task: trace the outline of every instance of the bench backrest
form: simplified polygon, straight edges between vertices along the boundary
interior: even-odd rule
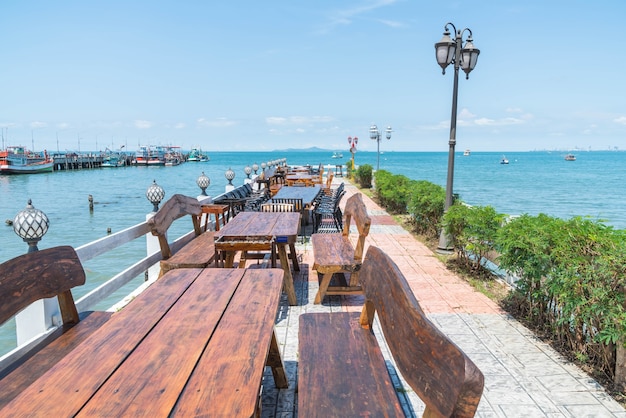
[[[360,280],[366,300],[361,316],[361,325],[370,328],[376,311],[387,343],[401,374],[426,405],[424,416],[439,416],[470,417],[474,415],[482,394],[484,383],[484,375],[461,349],[457,346],[432,323],[426,317],[401,271],[388,255],[378,248],[370,246],[368,250],[360,272]]]
[[[0,264],[0,325],[5,322],[30,304],[40,299],[58,296],[63,323],[79,323],[79,316],[70,289],[85,283],[85,273],[80,261],[74,249],[69,246],[59,246],[22,255]]]
[[[200,217],[202,213],[201,204],[197,199],[179,194],[175,194],[163,204],[154,216],[147,221],[151,228],[151,233],[158,237],[163,259],[168,259],[172,254],[167,239],[167,231],[174,220],[186,215],[191,215],[193,225],[196,236],[200,235],[202,232],[200,228]]]
[[[363,202],[361,193],[356,193],[349,198],[346,203],[343,216],[344,218],[342,234],[346,237],[349,237],[351,220],[354,220],[359,234],[355,248],[354,259],[359,262],[362,260],[365,243],[365,240],[369,232],[371,224],[371,219],[367,213],[366,205]]]

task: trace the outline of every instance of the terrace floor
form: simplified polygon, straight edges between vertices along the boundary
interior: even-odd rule
[[[446,268],[431,251],[395,222],[392,217],[364,194],[363,198],[373,222],[366,244],[378,246],[390,255],[405,275],[422,308],[433,322],[461,348],[482,371],[485,377],[485,388],[477,413],[477,417],[626,417],[626,411],[604,391],[601,386],[577,367],[563,358],[549,346],[535,337],[533,333],[502,310],[493,302]],[[289,379],[289,389],[279,390],[275,388],[271,372],[268,368],[264,377],[262,396],[262,417],[297,417],[298,316],[305,312],[360,311],[363,301],[362,297],[329,296],[320,306],[313,304],[318,285],[316,272],[311,270],[313,253],[309,242],[297,245],[301,261],[301,272],[293,272],[299,306],[289,306],[284,294],[276,323],[276,331]],[[421,416],[424,408],[418,397],[394,370],[392,360],[389,371],[396,379],[399,396],[403,402],[407,416]],[[342,203],[359,190],[346,181],[346,193]],[[343,180],[336,177],[333,182],[335,187]]]

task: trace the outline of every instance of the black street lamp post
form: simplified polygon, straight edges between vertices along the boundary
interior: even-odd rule
[[[466,73],[466,79],[469,79],[469,74],[475,67],[480,51],[474,47],[471,30],[467,28],[458,31],[452,23],[447,23],[444,28],[444,32],[442,40],[435,44],[437,62],[442,68],[442,74],[445,74],[445,69],[451,62],[454,66],[454,79],[451,116],[449,145],[448,168],[446,188],[446,198],[444,208],[445,213],[453,202],[454,155],[456,142],[457,105],[458,91],[458,81],[459,67]],[[440,236],[438,247],[438,252],[450,252],[453,248],[453,243],[452,238],[442,229]],[[448,26],[451,26],[456,35],[454,40],[451,39]],[[462,45],[464,32],[468,32],[468,36],[464,47]]]

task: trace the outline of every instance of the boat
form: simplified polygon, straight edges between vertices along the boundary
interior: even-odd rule
[[[147,165],[149,160],[150,150],[148,146],[141,146],[140,145],[139,150],[137,150],[135,154],[135,158],[131,161],[133,165],[143,166]]]
[[[471,152],[470,153],[470,149],[466,149],[463,154],[465,156],[470,156]]]
[[[576,159],[575,155],[570,153],[565,156],[565,161],[576,161]]]
[[[340,152],[334,152],[332,156],[333,159],[343,158],[343,154]]]
[[[184,162],[184,157],[180,151],[180,147],[176,146],[171,146],[167,148],[165,156],[165,166],[176,166]]]
[[[209,157],[205,154],[203,153],[201,149],[197,148],[193,148],[188,155],[187,160],[187,161],[194,162],[205,162],[209,161]]]
[[[503,156],[501,160],[500,159],[500,164],[509,164],[509,160],[505,157],[507,156]]]
[[[4,150],[0,152],[0,174],[31,174],[47,172],[53,172],[54,162],[52,157],[48,155],[47,151],[39,152],[28,151],[24,146],[9,146]]]
[[[121,167],[126,165],[126,154],[120,150],[114,151],[106,148],[101,167],[106,168],[112,168]]]
[[[158,146],[150,149],[149,156],[147,163],[148,166],[161,166],[165,165],[165,156],[167,152],[166,147]]]

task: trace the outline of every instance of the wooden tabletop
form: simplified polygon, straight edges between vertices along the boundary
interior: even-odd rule
[[[241,212],[215,234],[215,250],[226,252],[225,267],[233,267],[234,253],[238,251],[248,251],[263,250],[271,242],[276,245],[279,257],[284,273],[284,286],[290,305],[298,305],[289,261],[285,247],[290,246],[291,260],[295,270],[299,272],[299,266],[296,255],[295,244],[300,226],[300,213],[294,212]]]
[[[33,416],[45,412],[45,416],[73,416],[77,414],[91,416],[253,416],[256,410],[265,364],[272,365],[277,385],[284,387],[287,382],[277,348],[274,332],[274,323],[278,309],[284,272],[279,269],[212,269],[178,269],[170,271],[120,311],[66,357],[18,396],[0,412],[1,416]]]
[[[288,243],[295,243],[299,230],[300,214],[293,212],[282,213],[264,212],[241,212],[222,228],[216,235],[216,240],[220,239],[233,240],[241,240],[268,237],[276,237],[277,241],[287,240]]]
[[[310,206],[314,200],[320,192],[321,188],[319,185],[316,185],[312,187],[303,187],[283,186],[276,194],[273,198],[279,198],[302,199],[305,206]]]

